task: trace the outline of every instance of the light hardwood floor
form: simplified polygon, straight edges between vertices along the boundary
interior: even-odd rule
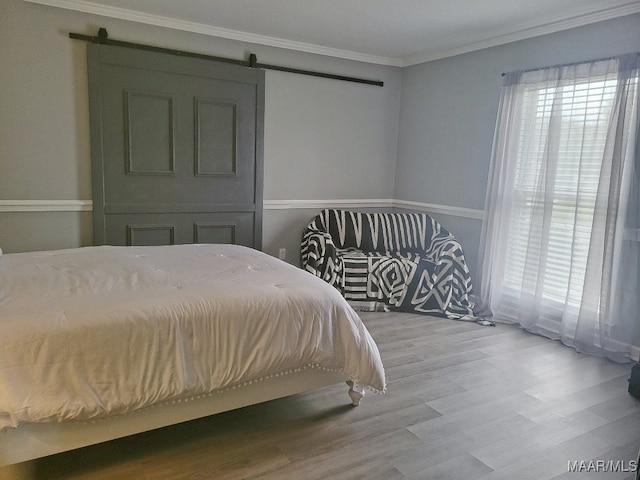
[[[202,479],[438,479],[579,480],[585,478],[613,480],[635,478],[631,472],[603,473],[569,472],[569,463],[594,460],[611,461],[624,471],[637,456],[640,445],[640,402],[627,393],[630,365],[619,365],[600,358],[583,355],[556,342],[526,333],[515,326],[482,327],[476,324],[409,314],[363,313],[362,318],[379,345],[387,373],[388,392],[380,396],[368,393],[359,407],[350,407],[346,385],[339,385],[56,456],[34,462],[35,478],[50,480],[146,479],[163,480]]]

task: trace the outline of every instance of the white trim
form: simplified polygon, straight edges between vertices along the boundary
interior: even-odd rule
[[[263,205],[264,210],[310,209],[339,208],[347,209],[352,208],[404,208],[433,213],[476,219],[483,219],[483,211],[461,207],[391,199],[310,199],[306,200],[292,199],[290,200],[264,200]],[[0,213],[15,212],[53,212],[64,211],[68,212],[81,211],[92,211],[93,205],[92,200],[0,200]]]
[[[470,208],[452,206],[436,204],[418,202],[402,200],[394,200],[394,207],[399,208],[406,208],[425,212],[473,219],[482,220],[484,215],[484,211]]]
[[[640,13],[640,3],[634,1],[629,4],[602,10],[598,12],[580,15],[567,19],[527,28],[522,28],[514,32],[506,33],[453,48],[429,51],[403,58],[402,63],[403,67],[414,65],[497,46],[544,35],[558,32],[624,16]]]
[[[632,344],[610,338],[609,342],[616,352],[623,352],[628,351],[630,360],[637,362],[640,362],[640,347]],[[603,349],[604,355],[608,353],[614,353],[609,350]]]
[[[640,2],[632,1],[624,5],[604,9],[598,12],[583,14],[567,19],[530,27],[523,27],[514,32],[508,32],[457,47],[428,51],[402,58],[379,56],[284,39],[224,28],[135,11],[131,9],[102,5],[85,0],[23,0],[27,2],[113,18],[217,37],[286,49],[375,64],[399,67],[405,67],[522,40],[633,14],[640,12]]]
[[[189,32],[222,38],[315,54],[382,65],[402,67],[402,60],[394,58],[367,54],[278,38],[208,25],[200,23],[181,20],[163,16],[145,13],[124,8],[102,5],[83,0],[23,0],[27,2],[113,18]]]
[[[93,211],[93,204],[91,200],[0,200],[0,213],[15,212],[68,212],[89,211]]]
[[[324,200],[320,199],[304,200],[297,200],[265,200],[263,203],[264,210],[301,209],[316,209],[333,208],[338,209],[361,208],[392,208],[394,204],[394,199],[328,199]]]
[[[410,201],[391,199],[292,199],[288,200],[263,200],[263,210],[315,209],[333,208],[342,209],[365,208],[401,208],[473,219],[483,219],[483,211],[469,208]],[[68,212],[93,211],[93,202],[89,200],[0,200],[0,213],[23,212]]]
[[[356,208],[401,208],[421,211],[430,213],[461,217],[465,218],[482,220],[484,211],[462,207],[451,206],[411,201],[391,199],[355,199],[297,200],[294,199],[290,200],[265,200],[263,203],[264,210],[303,209],[312,209],[335,208],[345,209]]]

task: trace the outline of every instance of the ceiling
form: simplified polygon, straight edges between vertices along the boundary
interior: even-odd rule
[[[216,36],[285,48],[388,65],[404,66],[475,50],[640,12],[640,0],[179,0],[25,0],[32,2]]]

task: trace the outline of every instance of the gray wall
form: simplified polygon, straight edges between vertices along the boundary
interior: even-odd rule
[[[17,0],[1,0],[0,9],[0,200],[91,200],[86,60],[86,44],[68,39],[68,31],[95,35],[99,26],[106,27],[113,38],[240,59],[256,52],[259,61],[385,81],[382,88],[270,71],[266,73],[265,144],[265,201],[263,245],[266,252],[276,255],[279,248],[287,248],[287,261],[297,263],[301,230],[318,209],[270,209],[269,200],[295,200],[395,199],[479,210],[483,209],[491,145],[503,71],[610,56],[640,49],[640,14],[401,69],[272,48],[37,5]],[[0,246],[7,252],[73,247],[92,244],[91,212],[0,212]],[[433,215],[462,240],[475,279],[477,272],[477,256],[481,221],[460,216]]]
[[[384,88],[270,71],[266,75],[265,142],[265,201],[280,200],[372,198],[391,198],[393,193],[400,99],[401,69],[272,48],[43,6],[16,0],[0,0],[0,200],[91,200],[90,166],[86,58],[86,43],[67,38],[69,31],[95,35],[99,26],[107,28],[111,38],[245,60],[254,52],[260,62],[385,81]],[[0,204],[0,246],[6,252],[75,247],[92,243],[91,212],[3,212]],[[292,228],[311,217],[316,211],[292,210],[270,210],[266,208],[264,216],[263,247],[269,253],[276,254],[279,247],[288,247],[287,260],[297,262],[301,228]]]
[[[491,149],[502,81],[501,72],[601,58],[640,50],[640,14],[612,20],[405,68],[402,79],[402,93],[395,189],[395,199],[482,210],[484,206]],[[462,241],[474,278],[477,279],[477,258],[482,220],[434,215]]]
[[[265,170],[263,250],[274,255],[282,248],[287,248],[286,260],[297,265],[299,259],[300,241],[304,226],[319,212],[315,209],[270,210],[268,204],[269,200],[300,200],[393,198],[400,96],[400,70],[380,67],[376,69],[351,69],[352,74],[366,78],[384,78],[375,70],[391,73],[384,76],[385,84],[383,88],[270,71],[266,71],[265,106]],[[326,71],[336,71],[328,65]]]

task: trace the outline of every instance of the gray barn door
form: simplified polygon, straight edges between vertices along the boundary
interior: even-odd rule
[[[264,105],[264,71],[206,60],[104,45],[88,44],[88,51],[95,244],[128,245],[154,245],[196,243],[232,243],[261,248],[263,111]]]

